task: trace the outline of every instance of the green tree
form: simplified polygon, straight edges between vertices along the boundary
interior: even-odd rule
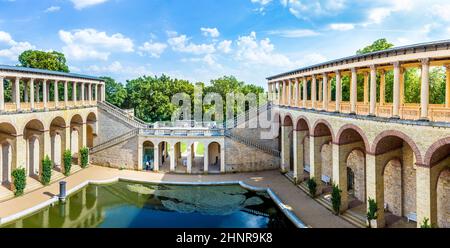
[[[394,47],[394,45],[388,42],[387,39],[383,38],[377,40],[370,45],[363,48],[357,51],[357,54],[364,54],[373,52],[378,51],[385,50]]]
[[[101,78],[105,83],[106,101],[118,107],[123,107],[123,105],[128,95],[127,92],[126,88],[120,83],[109,77],[101,77]]]
[[[53,51],[48,52],[36,50],[28,50],[20,54],[18,59],[20,63],[20,66],[32,68],[43,69],[55,71],[65,72],[69,72],[69,68],[66,64],[66,59],[64,54],[59,52]]]

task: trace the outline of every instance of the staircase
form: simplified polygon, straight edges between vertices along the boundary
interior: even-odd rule
[[[90,154],[93,154],[101,151],[116,145],[127,140],[132,138],[139,134],[140,128],[136,128],[132,130],[131,131],[117,137],[113,138],[109,140],[90,149]]]
[[[136,117],[128,115],[128,114],[121,109],[105,101],[103,102],[98,102],[98,107],[102,109],[103,111],[107,112],[124,121],[129,125],[135,128],[145,128],[149,127],[149,124],[148,124],[142,120]]]
[[[357,227],[362,228],[366,228],[366,221],[363,217],[358,215],[354,213],[350,210],[348,210],[343,213],[339,216],[343,219]],[[325,199],[323,195],[315,198],[314,200],[326,208],[333,213],[333,209],[332,204],[329,200]],[[298,187],[303,191],[308,194],[309,194],[309,190],[306,185],[305,183],[301,183],[296,186]],[[291,174],[288,173],[284,175],[290,180],[290,181],[294,183],[294,179]]]
[[[233,140],[246,145],[257,149],[268,154],[276,157],[280,157],[280,151],[272,149],[271,147],[268,147],[253,141],[249,139],[247,139],[241,136],[234,134],[228,130],[226,131],[225,132],[225,137],[229,138]]]

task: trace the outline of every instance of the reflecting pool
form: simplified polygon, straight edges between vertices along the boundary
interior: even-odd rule
[[[188,186],[139,184],[128,182],[119,182],[108,185],[91,185],[68,197],[66,203],[58,203],[22,219],[6,225],[5,228],[17,228],[21,227],[30,228],[81,228],[197,228],[294,228],[293,224],[278,208],[267,193],[250,191],[237,185],[223,186]]]

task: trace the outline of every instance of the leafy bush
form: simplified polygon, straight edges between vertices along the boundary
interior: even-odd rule
[[[430,225],[429,220],[428,218],[424,218],[424,219],[421,225],[421,228],[432,228],[431,223]]]
[[[24,168],[19,168],[21,169],[16,169],[12,172],[13,182],[15,190],[15,196],[19,196],[23,194],[26,186],[26,173]]]
[[[81,163],[81,167],[84,168],[88,165],[89,159],[89,149],[86,147],[84,147],[80,149],[80,155]]]
[[[368,202],[369,204],[369,209],[367,213],[367,219],[369,223],[369,228],[371,228],[371,221],[376,219],[378,218],[377,214],[378,208],[376,201],[373,199],[369,198]]]
[[[315,198],[316,194],[317,186],[317,182],[316,184],[315,178],[311,178],[307,180],[307,184],[309,191],[311,197],[314,198]]]
[[[47,185],[50,183],[52,172],[52,162],[47,154],[44,159],[42,161],[42,167],[41,182],[43,185]]]
[[[64,167],[64,175],[69,177],[72,164],[72,154],[71,150],[66,150],[63,155]]]
[[[341,200],[341,196],[342,190],[340,190],[338,185],[333,185],[331,201],[332,201],[332,206],[334,211],[336,215],[338,215],[340,214]]]

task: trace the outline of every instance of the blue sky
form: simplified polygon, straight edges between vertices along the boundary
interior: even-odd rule
[[[354,54],[356,50],[379,38],[386,38],[397,46],[435,40],[448,39],[450,35],[450,2],[445,0],[375,0],[371,1],[329,0],[308,1],[292,0],[38,0],[0,0],[0,64],[17,64],[17,55],[27,49],[53,50],[65,52],[71,72],[111,76],[122,82],[143,75],[159,75],[163,73],[175,77],[208,83],[210,79],[226,75],[233,75],[249,83],[265,86],[267,76],[300,67]]]

